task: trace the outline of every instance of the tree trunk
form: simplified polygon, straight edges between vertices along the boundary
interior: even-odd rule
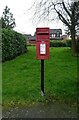
[[[77,56],[77,46],[75,36],[75,31],[73,30],[71,30],[71,35],[72,43],[71,47],[72,49],[72,54],[73,56]]]
[[[71,25],[70,29],[71,33],[72,45],[72,52],[73,56],[77,56],[77,45],[75,35],[76,37],[76,33],[75,26],[76,28],[75,21],[75,15],[76,13],[75,8],[76,4],[75,6],[76,3],[74,1],[74,5],[73,3],[71,11],[72,13],[71,21]]]

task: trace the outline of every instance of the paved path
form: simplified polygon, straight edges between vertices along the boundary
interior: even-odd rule
[[[1,120],[2,116],[2,106],[0,104],[0,120]]]
[[[3,118],[77,118],[77,110],[78,109],[74,108],[75,109],[71,108],[65,104],[53,103],[49,103],[51,104],[43,105],[41,104],[30,107],[24,108],[20,108],[16,107],[18,108],[13,108],[7,111],[3,110]]]

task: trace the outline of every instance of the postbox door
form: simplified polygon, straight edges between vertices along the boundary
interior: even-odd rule
[[[49,57],[49,42],[43,42],[45,43],[39,42],[36,44],[36,50],[37,52],[36,53],[37,59],[48,59]]]
[[[41,55],[45,55],[46,53],[46,44],[45,43],[41,43],[40,46],[40,53]]]

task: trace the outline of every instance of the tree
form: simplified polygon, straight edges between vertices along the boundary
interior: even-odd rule
[[[72,2],[69,0],[38,0],[40,1],[36,1],[34,4],[35,8],[34,17],[33,19],[40,21],[46,20],[49,19],[49,21],[56,19],[56,18],[62,21],[68,28],[68,29],[70,32],[72,40],[72,51],[73,55],[76,55],[77,53],[76,41],[75,39],[76,33],[79,23],[79,1],[77,2]]]
[[[79,19],[78,21],[79,17],[79,2],[77,2],[77,6],[75,6],[76,8],[75,12],[75,16],[76,22],[75,20],[76,26],[75,24],[76,34],[79,28]],[[70,34],[70,30],[67,26],[66,33],[69,34]],[[72,10],[72,9],[73,5],[72,7],[73,3],[70,7],[71,12]],[[78,18],[77,19],[77,17],[78,17]]]
[[[15,23],[15,18],[14,20],[13,15],[10,11],[10,7],[9,9],[7,5],[4,10],[3,14],[1,18],[2,22],[2,28],[5,28],[10,29],[14,28],[16,24]]]

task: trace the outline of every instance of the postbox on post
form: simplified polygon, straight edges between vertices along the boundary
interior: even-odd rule
[[[36,58],[39,60],[41,60],[41,95],[44,96],[44,60],[49,59],[49,48],[50,34],[50,29],[48,28],[36,28]]]
[[[50,32],[49,28],[36,28],[36,58],[42,60],[48,59],[49,57],[49,44],[50,36]]]

